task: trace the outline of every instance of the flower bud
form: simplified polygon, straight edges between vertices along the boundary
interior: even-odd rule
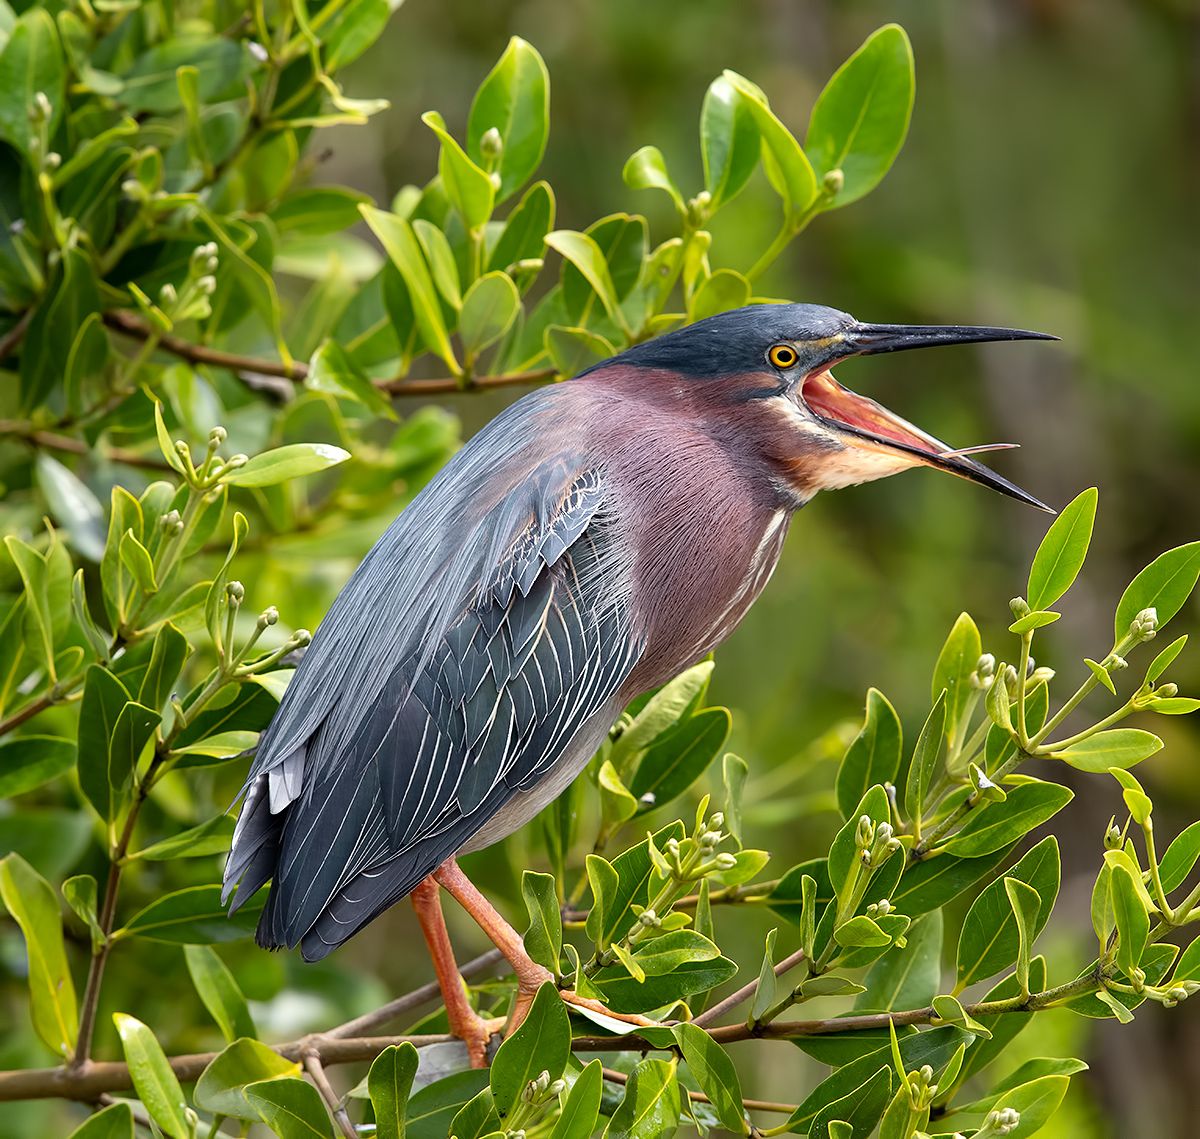
[[[1053,679],[1056,674],[1054,670],[1048,667],[1043,666],[1034,669],[1030,676],[1030,680],[1033,686],[1046,683]]]
[[[1116,654],[1112,654],[1105,662],[1105,666],[1109,672],[1115,672],[1123,670],[1128,667],[1128,662],[1122,657]]]
[[[1170,698],[1176,696],[1178,692],[1178,685],[1173,683],[1166,683],[1161,685],[1155,690],[1154,695],[1157,698]]]
[[[856,831],[856,846],[863,850],[869,850],[873,844],[875,832],[874,824],[870,816],[864,814],[859,819]]]
[[[722,812],[716,812],[711,817],[709,821],[710,828],[719,832],[723,826],[724,820],[724,816]]]
[[[844,187],[845,176],[842,168],[836,168],[827,172],[822,179],[822,188],[827,195],[833,196],[841,192]]]
[[[496,159],[500,157],[503,151],[504,145],[502,136],[497,128],[491,127],[482,134],[479,143],[481,155],[486,159]]]
[[[1156,608],[1148,607],[1137,614],[1130,626],[1130,635],[1140,641],[1148,641],[1156,635],[1158,626],[1158,617]]]
[[[248,462],[248,456],[242,453],[238,453],[230,457],[226,463],[226,467],[231,470],[240,468]]]
[[[260,629],[272,626],[278,622],[279,616],[278,609],[274,606],[270,606],[260,614],[257,623]]]
[[[566,1081],[560,1078],[552,1082],[549,1086],[547,1090],[550,1095],[557,1097],[561,1095],[566,1090]]]
[[[44,170],[51,171],[57,170],[61,165],[62,159],[61,154],[52,151],[46,154],[42,164]]]
[[[1115,818],[1110,818],[1110,821],[1106,829],[1104,839],[1104,846],[1106,850],[1118,850],[1123,848],[1123,835],[1120,827],[1116,825]]]
[[[680,849],[678,839],[672,837],[667,840],[663,848],[665,853],[675,858],[678,858]]]
[[[648,791],[639,797],[639,803],[645,807],[653,807],[657,800],[655,793]]]
[[[186,457],[190,458],[190,451],[186,442],[182,440],[179,440],[174,442],[174,448],[177,454],[181,457]]]
[[[647,928],[657,928],[661,923],[655,911],[651,908],[646,908],[638,917],[639,924]]]
[[[162,286],[159,292],[159,302],[161,307],[170,307],[176,304],[178,299],[178,295],[174,285],[168,282]]]
[[[301,628],[295,631],[289,639],[289,643],[292,647],[297,648],[305,647],[312,641],[312,635],[309,630]]]
[[[239,604],[243,601],[245,593],[243,584],[240,581],[234,580],[227,583],[225,589],[227,599],[234,604]]]
[[[720,871],[727,871],[733,869],[737,864],[737,859],[734,854],[727,852],[723,852],[716,855],[714,862],[716,867]]]
[[[1030,613],[1031,609],[1027,601],[1023,598],[1018,596],[1011,599],[1009,603],[1010,610],[1015,618],[1019,619],[1024,617]]]
[[[266,48],[262,44],[255,41],[248,41],[246,47],[251,56],[259,62],[266,62],[269,58],[269,54]]]
[[[37,91],[33,98],[33,103],[30,112],[30,117],[35,121],[47,121],[52,117],[53,107],[47,95],[42,91]]]
[[[223,444],[227,438],[227,432],[224,427],[219,425],[211,428],[208,438],[208,445],[214,450]]]
[[[216,278],[210,274],[199,277],[196,282],[196,286],[199,292],[204,295],[210,296],[215,292],[217,285]]]
[[[182,529],[182,521],[180,513],[177,509],[172,509],[160,517],[159,524],[165,532],[177,532]]]

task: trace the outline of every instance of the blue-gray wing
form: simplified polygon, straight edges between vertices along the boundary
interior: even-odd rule
[[[259,942],[272,946],[301,944],[306,959],[321,957],[394,902],[486,826],[509,801],[552,769],[582,725],[611,702],[640,655],[628,604],[628,562],[612,497],[599,470],[554,457],[546,460],[483,512],[459,498],[460,530],[450,543],[420,535],[425,518],[420,497],[377,546],[330,611],[262,742],[252,769],[226,872],[226,891],[237,885],[236,906],[270,878],[273,886],[259,928]],[[407,546],[418,560],[432,541],[447,560],[428,578],[426,604],[407,614],[408,635],[398,639],[368,604],[391,566],[398,590],[412,595],[395,548]],[[434,483],[424,494],[446,496],[471,484],[461,471],[439,490]]]

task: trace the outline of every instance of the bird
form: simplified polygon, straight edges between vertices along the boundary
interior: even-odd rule
[[[321,959],[398,901],[411,896],[444,994],[451,1029],[481,1066],[493,1028],[468,1003],[439,905],[442,887],[465,908],[509,961],[518,985],[510,1027],[551,974],[527,956],[519,936],[457,866],[457,856],[491,846],[529,821],[582,771],[630,700],[662,684],[711,652],[733,631],[769,581],[794,514],[817,494],[926,466],[964,478],[1042,510],[1046,504],[971,457],[982,448],[955,449],[834,379],[830,368],[846,358],[944,345],[1057,337],[1007,328],[862,323],[846,313],[816,304],[763,304],[728,311],[635,345],[568,380],[537,389],[513,403],[466,443],[404,509],[358,566],[319,625],[252,760],[224,874],[224,898],[234,910],[270,881],[256,936],[264,948],[296,947],[308,962]]]

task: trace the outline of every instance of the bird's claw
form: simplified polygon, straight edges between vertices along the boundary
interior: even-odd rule
[[[488,1050],[491,1039],[502,1031],[505,1025],[505,1018],[485,1018],[472,1011],[470,1015],[462,1018],[456,1017],[450,1027],[451,1034],[461,1040],[466,1048],[471,1068],[485,1069],[489,1063]]]

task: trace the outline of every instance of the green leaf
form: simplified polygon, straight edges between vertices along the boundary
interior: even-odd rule
[[[674,1033],[689,1069],[703,1092],[707,1095],[720,1122],[727,1130],[743,1135],[748,1134],[739,1079],[733,1064],[725,1050],[701,1028],[689,1023],[681,1023],[674,1028]]]
[[[100,1110],[91,1116],[70,1133],[67,1139],[135,1139],[134,1121],[131,1107],[128,1103],[118,1102]]]
[[[633,153],[623,166],[622,177],[626,185],[632,189],[657,189],[667,193],[680,215],[686,215],[686,208],[682,195],[671,178],[664,157],[657,146],[643,146]]]
[[[603,1086],[602,1063],[599,1059],[594,1059],[585,1066],[563,1101],[561,1113],[555,1123],[548,1139],[590,1139],[598,1123]],[[379,1139],[388,1139],[385,1135]]]
[[[880,926],[877,922],[864,915],[856,915],[834,928],[834,940],[843,947],[868,947],[889,945],[892,939]]]
[[[906,935],[906,944],[889,951],[872,967],[865,980],[866,988],[854,1004],[857,1009],[876,1011],[902,1010],[927,1006],[940,990],[943,917],[941,910],[934,910],[912,924]]]
[[[1061,613],[1035,610],[1018,619],[1008,626],[1008,631],[1018,635],[1023,635],[1039,628],[1047,626],[1060,619]]]
[[[353,400],[374,413],[395,421],[399,420],[388,398],[354,362],[341,346],[332,340],[325,340],[311,358],[304,385],[309,390],[324,392],[340,398]]]
[[[661,1139],[674,1134],[679,1122],[681,1107],[681,1093],[673,1062],[647,1058],[636,1065],[629,1077],[622,1100],[613,1114],[605,1134],[606,1139]]]
[[[460,1071],[424,1087],[413,1094],[409,1104],[405,1132],[407,1139],[441,1139],[450,1134],[451,1123],[461,1105],[487,1086],[488,1072],[481,1070]]]
[[[473,161],[448,131],[441,115],[434,110],[421,115],[422,121],[438,136],[441,146],[439,154],[438,171],[443,186],[451,202],[458,211],[469,231],[481,230],[491,216],[495,199],[495,188],[487,172]]]
[[[1048,529],[1032,561],[1028,582],[1028,603],[1033,610],[1046,610],[1061,598],[1072,585],[1084,563],[1092,534],[1099,492],[1093,487],[1082,492],[1063,509]]]
[[[230,970],[210,947],[203,945],[184,945],[184,955],[189,975],[204,1005],[220,1029],[227,1042],[243,1037],[255,1037],[257,1033],[244,996]]]
[[[705,936],[690,929],[679,929],[662,934],[639,944],[633,956],[633,960],[645,977],[666,976],[686,964],[716,960],[721,955],[718,946]]]
[[[414,1078],[419,1064],[419,1056],[415,1047],[408,1041],[398,1046],[390,1046],[382,1051],[372,1063],[367,1078],[367,1086],[376,1122],[376,1139],[404,1139],[406,1131],[405,1116]]]
[[[1181,886],[1191,872],[1200,856],[1200,820],[1192,823],[1171,842],[1160,861],[1160,877],[1165,891],[1169,893]]]
[[[105,524],[102,507],[90,489],[70,470],[44,452],[38,452],[36,468],[38,486],[46,500],[54,521],[66,531],[75,549],[85,558],[97,563],[102,558],[105,544]]]
[[[34,641],[52,680],[57,680],[54,664],[55,654],[54,618],[48,585],[49,575],[45,556],[12,534],[3,539],[23,584],[27,621],[27,628],[31,626],[32,638],[28,633],[25,639]]]
[[[891,23],[875,31],[829,80],[813,108],[805,144],[818,179],[835,170],[841,170],[844,180],[831,205],[840,207],[863,197],[881,181],[900,151],[907,133],[912,109],[915,85],[912,51],[907,35],[900,26]]]
[[[550,325],[545,329],[544,340],[545,349],[558,374],[564,378],[570,378],[587,368],[612,356],[617,350],[602,336],[582,328],[571,328],[559,325]]]
[[[147,1026],[132,1016],[117,1011],[113,1017],[134,1088],[151,1118],[172,1139],[191,1139],[192,1129],[187,1117],[187,1105],[181,1086],[156,1038]]]
[[[0,741],[0,799],[9,799],[35,789],[69,771],[76,763],[76,747],[73,741],[45,735],[32,735],[10,738]]]
[[[893,1074],[889,1068],[881,1068],[848,1094],[826,1105],[814,1114],[808,1133],[811,1139],[833,1139],[835,1121],[849,1125],[852,1139],[866,1139],[875,1129],[891,1097]],[[844,1136],[847,1132],[842,1128],[841,1132]]]
[[[731,753],[726,753],[722,760],[722,780],[725,793],[723,807],[725,819],[725,829],[732,835],[739,845],[741,844],[741,813],[745,782],[748,774],[748,765],[743,759]]]
[[[1126,636],[1135,617],[1144,609],[1155,608],[1157,615],[1158,627],[1160,631],[1184,605],[1200,577],[1200,542],[1192,542],[1163,553],[1138,574],[1126,589],[1117,607],[1114,625],[1116,641],[1121,641]]]
[[[363,204],[360,211],[404,281],[412,306],[415,323],[427,348],[444,361],[453,375],[460,375],[461,369],[450,343],[437,294],[423,254],[409,222],[398,216]]]
[[[926,795],[931,784],[941,754],[947,717],[947,693],[944,688],[938,694],[916,741],[906,781],[904,801],[908,817],[913,820],[919,820],[924,814]],[[981,854],[988,852],[981,850],[974,853]]]
[[[349,0],[337,9],[322,29],[323,62],[326,70],[331,74],[355,59],[378,40],[393,10],[388,0]]]
[[[1019,1113],[1020,1120],[1014,1129],[1008,1132],[1007,1139],[1023,1139],[1036,1133],[1053,1118],[1068,1090],[1069,1078],[1064,1075],[1049,1075],[1022,1085],[1007,1092],[995,1101],[994,1106],[996,1110],[1008,1108]]]
[[[817,182],[812,165],[796,139],[770,109],[765,96],[759,88],[738,74],[727,70],[723,74],[745,101],[753,117],[761,138],[768,175],[773,187],[783,200],[785,218],[788,224],[793,226],[817,198]]]
[[[322,443],[296,443],[269,450],[253,457],[241,467],[223,477],[223,481],[231,485],[246,487],[270,486],[318,472],[341,463],[350,458],[350,453],[339,447]]]
[[[490,1089],[484,1088],[461,1108],[451,1122],[450,1132],[454,1139],[498,1139],[506,1134],[500,1128],[500,1121]]]
[[[711,208],[715,211],[737,195],[750,177],[758,163],[761,147],[759,132],[749,102],[730,79],[723,75],[713,81],[706,93],[702,104],[700,122],[700,141],[705,187],[712,197]]]
[[[891,1046],[885,1043],[861,1056],[839,1066],[810,1093],[788,1120],[790,1132],[804,1133],[818,1114],[827,1106],[842,1101],[880,1071],[891,1072]],[[955,1026],[943,1026],[923,1032],[900,1035],[898,1043],[905,1070],[916,1070],[927,1063],[938,1074],[951,1059],[958,1047],[970,1038]],[[890,1092],[879,1103],[878,1112],[882,1114]]]
[[[752,1022],[758,1022],[777,1002],[777,979],[774,967],[774,948],[778,930],[773,928],[766,934],[764,953],[757,984],[752,1000],[749,1016]]]
[[[1161,677],[1174,661],[1187,643],[1188,635],[1185,634],[1174,641],[1158,653],[1147,670],[1146,677],[1147,683],[1152,683]]]
[[[24,936],[33,1025],[40,1039],[60,1057],[71,1057],[76,1041],[77,1011],[74,987],[66,959],[59,902],[50,884],[17,853],[8,853],[0,862],[0,898]]]
[[[649,976],[643,981],[634,980],[622,965],[606,967],[595,974],[592,979],[603,994],[605,1004],[614,1012],[644,1012],[684,999],[696,993],[706,992],[731,979],[738,971],[736,964],[725,957],[718,956],[710,960],[685,963],[666,976]]]
[[[1015,1038],[1032,1022],[1035,1012],[1012,1012],[978,1017],[979,1022],[985,1025],[991,1033],[991,1038],[977,1040],[968,1051],[960,1077],[963,1082],[977,1072],[981,1071],[996,1058],[1004,1054]],[[1022,995],[1015,976],[1010,974],[985,994],[984,1001],[1005,1000]],[[1032,991],[1042,992],[1046,986],[1046,962],[1044,957],[1036,956],[1030,962],[1030,987]]]
[[[493,69],[477,91],[470,110],[467,129],[467,151],[479,166],[487,166],[481,145],[482,136],[491,128],[500,133],[503,146],[496,169],[499,174],[497,201],[502,202],[512,195],[536,170],[544,153],[549,131],[549,75],[544,62],[535,48],[520,37],[513,37]]]
[[[638,809],[638,801],[631,793],[609,760],[605,759],[600,766],[597,777],[597,785],[600,798],[602,825],[610,831],[634,816]]]
[[[425,256],[435,285],[445,302],[454,310],[459,310],[462,305],[461,287],[455,257],[445,233],[439,228],[424,218],[415,218],[412,223],[413,230]]]
[[[124,797],[131,785],[141,757],[162,719],[158,712],[131,701],[125,704],[118,715],[109,743],[108,756],[108,778],[114,802]]]
[[[545,244],[560,254],[566,262],[576,268],[599,299],[607,313],[622,330],[628,333],[606,257],[593,237],[585,233],[568,230],[555,230],[545,236]]]
[[[1012,910],[1018,933],[1019,944],[1015,972],[1023,992],[1029,992],[1029,979],[1032,943],[1034,938],[1033,930],[1042,904],[1037,891],[1030,886],[1011,877],[1006,877],[1002,880]]]
[[[130,856],[133,860],[164,861],[179,858],[201,857],[224,853],[229,850],[235,824],[235,820],[229,815],[218,815],[202,823],[170,836],[140,850]]]
[[[958,617],[940,652],[934,671],[931,689],[931,700],[936,701],[939,692],[946,691],[946,729],[948,745],[952,750],[961,740],[967,711],[978,691],[971,687],[971,678],[977,667],[983,649],[978,629],[970,614],[963,612]]]
[[[522,875],[521,890],[529,918],[529,925],[523,939],[525,950],[534,961],[555,973],[559,972],[562,947],[562,933],[561,914],[553,876],[526,869]]]
[[[963,922],[957,953],[957,983],[959,989],[993,975],[1015,961],[1020,949],[1020,933],[1008,896],[1004,878],[1012,879],[1031,887],[1040,899],[1040,907],[1035,918],[1027,925],[1031,944],[1045,926],[1057,896],[1060,878],[1060,861],[1057,840],[1051,835],[1039,842],[1001,878],[989,884],[977,897]]]
[[[292,232],[313,236],[320,236],[337,233],[360,222],[359,206],[370,201],[368,196],[355,190],[339,186],[317,186],[303,188],[287,194],[279,204],[271,209],[270,214],[272,220],[281,234]]]
[[[861,730],[848,749],[838,769],[836,787],[839,808],[844,818],[848,818],[869,787],[895,781],[902,758],[902,731],[900,719],[886,697],[874,687],[867,692],[865,720]]]
[[[1173,698],[1156,698],[1149,701],[1144,705],[1147,709],[1158,714],[1171,715],[1189,714],[1200,709],[1200,700],[1193,698],[1175,697]]]
[[[690,320],[695,321],[748,305],[751,295],[751,284],[746,277],[732,269],[720,268],[704,279],[691,298],[689,310]]]
[[[1116,949],[1117,964],[1128,977],[1139,964],[1148,942],[1150,929],[1149,916],[1143,903],[1138,887],[1126,866],[1119,863],[1112,865],[1110,884],[1115,921],[1119,937]]]
[[[934,997],[932,1004],[935,1014],[940,1021],[958,1026],[982,1039],[986,1039],[989,1033],[986,1027],[972,1017],[957,998],[952,995],[940,995]]]
[[[299,1064],[288,1060],[255,1039],[239,1039],[230,1044],[210,1062],[197,1081],[194,1096],[197,1107],[213,1113],[256,1122],[260,1120],[259,1112],[247,1101],[246,1088],[261,1081],[284,1075],[298,1075],[301,1069]]]
[[[47,127],[52,138],[66,105],[65,90],[66,68],[58,33],[53,18],[43,7],[32,7],[15,22],[0,55],[0,138],[12,143],[18,150],[29,153],[38,134],[29,114],[39,91],[49,100],[51,112]]]
[[[521,308],[520,298],[513,280],[503,272],[493,271],[477,279],[468,290],[463,300],[459,320],[459,333],[467,354],[472,358],[504,336],[512,325]]]
[[[726,708],[706,708],[667,730],[647,749],[630,782],[630,790],[645,811],[664,805],[686,791],[707,769],[726,743],[731,727],[731,715]]]
[[[528,1084],[544,1070],[548,1072],[551,1083],[562,1075],[570,1054],[571,1031],[568,1014],[554,984],[549,981],[540,987],[525,1019],[520,1026],[504,1040],[491,1063],[490,1085],[496,1108],[502,1119],[508,1116],[521,1101],[521,1097]]]
[[[615,741],[608,755],[614,766],[623,776],[629,776],[637,755],[644,751],[675,726],[688,711],[703,701],[714,666],[710,659],[699,663],[676,676],[656,692],[644,705]]]
[[[1123,789],[1123,800],[1133,819],[1140,825],[1145,825],[1152,815],[1153,803],[1138,780],[1128,772],[1114,767],[1110,772]]]
[[[245,1090],[246,1099],[258,1112],[261,1119],[282,1139],[335,1139],[332,1125],[320,1094],[313,1085],[300,1078],[284,1076],[248,1085]]]
[[[1004,801],[978,806],[958,832],[944,843],[946,851],[960,857],[975,858],[995,852],[1012,843],[1055,815],[1075,797],[1070,789],[1055,783],[1037,781],[1019,784],[1009,790]]]
[[[1084,658],[1084,663],[1098,680],[1111,694],[1116,695],[1116,688],[1109,671],[1099,663],[1089,658]]]
[[[1162,740],[1151,733],[1139,729],[1119,728],[1099,732],[1054,753],[1052,757],[1064,760],[1072,766],[1085,772],[1102,773],[1114,767],[1125,769],[1133,766],[1159,751],[1163,745]]]
[[[143,706],[158,711],[162,709],[171,695],[190,650],[190,645],[182,632],[168,621],[161,626],[155,636],[150,659],[140,684],[136,701]]]
[[[98,890],[96,879],[91,875],[83,874],[71,877],[64,881],[61,888],[64,897],[71,909],[87,925],[91,939],[93,954],[97,952],[107,938],[100,926],[97,915],[97,906]]]
[[[487,266],[488,270],[511,271],[518,261],[542,260],[545,247],[544,237],[552,228],[555,215],[555,197],[548,183],[541,181],[531,186],[508,217],[492,251]]]
[[[141,592],[148,597],[158,592],[159,587],[155,577],[153,561],[148,551],[130,529],[122,535],[119,546],[119,555],[122,562],[129,571]]]
[[[111,820],[114,816],[113,788],[109,777],[111,744],[119,717],[129,700],[129,694],[118,678],[98,664],[87,669],[79,717],[77,763],[81,789],[103,820]]]
[[[846,880],[856,855],[856,834],[860,818],[867,815],[874,823],[890,821],[890,801],[882,785],[873,785],[864,795],[832,842],[828,858],[828,873],[836,894]]]
[[[114,939],[136,936],[176,944],[201,944],[225,942],[251,936],[262,906],[252,902],[230,916],[221,902],[221,887],[217,885],[203,885],[182,889],[157,898],[135,914],[123,928],[113,934]]]

